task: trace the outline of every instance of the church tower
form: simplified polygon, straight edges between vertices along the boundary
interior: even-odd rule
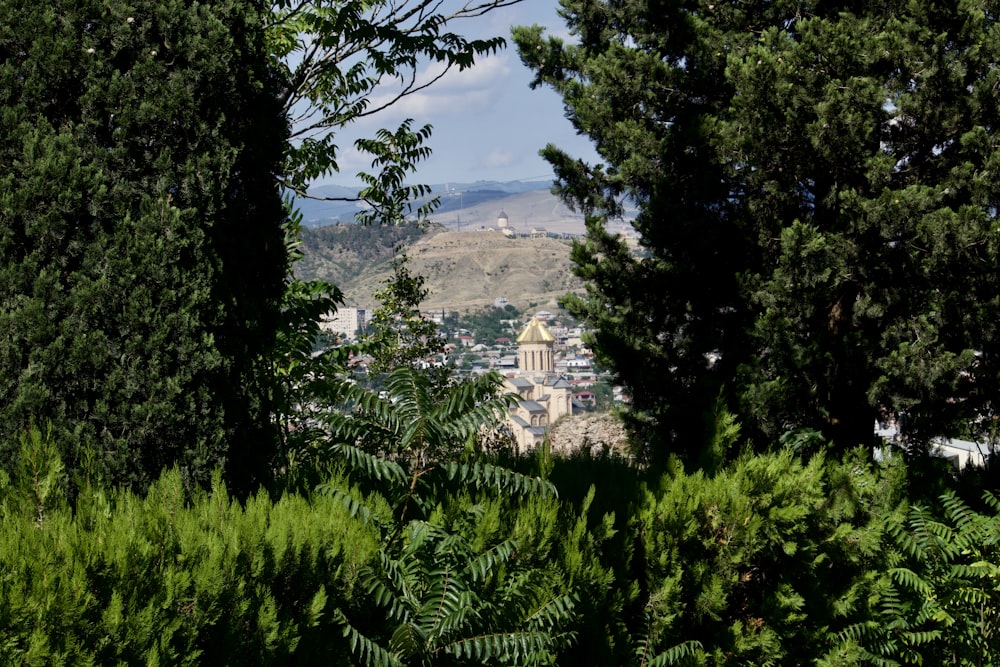
[[[533,317],[517,339],[519,370],[523,373],[554,373],[554,347],[555,339],[544,323],[537,319],[537,317]]]
[[[519,372],[503,378],[507,390],[518,395],[519,399],[508,414],[507,421],[516,440],[520,452],[529,451],[543,442],[549,426],[565,416],[570,416],[574,414],[573,386],[566,378],[556,374],[554,354],[555,338],[544,323],[533,316],[517,339]]]

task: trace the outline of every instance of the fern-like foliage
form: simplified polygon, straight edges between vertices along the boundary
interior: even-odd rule
[[[939,507],[933,508],[913,506],[904,520],[890,530],[896,549],[892,557],[895,565],[887,570],[882,580],[877,620],[850,626],[841,637],[859,644],[866,659],[873,664],[923,664],[988,665],[997,664],[997,647],[1000,636],[1000,518],[993,497],[987,497],[986,503],[994,510],[993,514],[979,514],[951,492],[941,497]]]
[[[468,538],[483,509],[472,500],[464,515],[443,519],[438,508],[463,492],[508,498],[556,499],[553,484],[476,458],[476,440],[500,426],[511,399],[500,392],[501,379],[494,375],[444,384],[426,371],[403,365],[387,373],[378,391],[345,381],[337,388],[340,408],[323,417],[329,440],[327,455],[347,476],[369,490],[347,489],[341,484],[321,485],[318,491],[336,498],[353,515],[382,530],[382,546],[375,558],[357,576],[369,606],[380,610],[383,620],[365,635],[341,609],[338,617],[355,659],[362,665],[517,664],[551,664],[558,650],[574,637],[567,629],[575,617],[576,596],[551,585],[551,576],[536,564],[518,560],[518,541],[510,535],[498,535],[486,542]],[[389,521],[369,501],[382,496],[394,510]]]
[[[557,492],[555,487],[552,483],[540,478],[521,474],[506,468],[485,462],[476,461],[472,463],[452,462],[443,467],[448,480],[454,480],[467,485],[472,485],[478,488],[490,488],[497,492],[511,493],[521,495],[537,494],[543,496],[555,496]]]
[[[335,610],[334,619],[340,623],[343,630],[343,636],[347,640],[352,651],[363,664],[373,667],[401,667],[405,665],[394,655],[363,635],[352,626],[341,610]]]
[[[334,442],[345,442],[392,460],[402,459],[423,462],[453,459],[463,453],[470,439],[475,439],[485,430],[498,428],[511,402],[511,397],[500,392],[502,380],[496,373],[442,384],[426,371],[409,366],[399,366],[389,373],[378,391],[356,384],[345,383],[341,388],[341,400],[344,410],[326,415],[325,421]]]
[[[329,436],[328,456],[354,474],[378,482],[378,486],[398,509],[398,526],[400,530],[418,509],[424,516],[433,506],[437,488],[443,485],[470,487],[524,495],[555,495],[555,489],[549,482],[485,462],[458,462],[476,454],[476,439],[500,428],[512,398],[500,391],[502,380],[497,374],[490,374],[472,379],[442,383],[426,371],[408,366],[398,366],[387,375],[379,390],[344,381],[339,388],[340,410],[331,410],[323,419]]]
[[[637,667],[671,667],[685,664],[689,658],[693,660],[704,655],[702,642],[695,640],[688,640],[662,650],[657,646],[654,629],[650,619],[651,605],[647,605],[642,621],[643,633],[638,637],[633,638],[634,648],[634,657],[633,664]]]
[[[363,665],[513,664],[529,665],[550,663],[557,649],[572,639],[572,633],[563,630],[574,618],[575,596],[565,594],[552,598],[546,597],[545,575],[538,569],[520,569],[515,561],[516,542],[510,538],[480,553],[463,536],[423,521],[412,521],[404,530],[398,548],[380,551],[377,560],[363,570],[358,578],[370,599],[386,614],[382,641],[362,636],[341,613],[341,618],[356,659]]]
[[[385,482],[391,485],[404,485],[408,479],[406,470],[398,463],[367,452],[361,448],[342,442],[330,444],[329,453],[339,460],[346,464],[348,468],[380,482]]]
[[[654,657],[647,663],[649,667],[665,667],[682,664],[685,659],[696,657],[703,648],[700,642],[692,640],[680,643],[660,653]]]

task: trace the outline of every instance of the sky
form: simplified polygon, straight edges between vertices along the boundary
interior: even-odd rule
[[[402,100],[372,119],[363,119],[353,130],[368,137],[381,126],[395,128],[405,118],[413,118],[415,128],[429,122],[434,128],[429,144],[434,154],[421,164],[411,180],[415,183],[439,184],[452,182],[536,180],[549,180],[553,178],[551,167],[537,153],[550,141],[574,156],[594,162],[597,158],[588,138],[579,136],[565,116],[560,96],[545,86],[530,90],[531,72],[522,65],[509,38],[510,26],[538,24],[545,26],[547,34],[568,37],[567,27],[557,14],[557,0],[525,0],[520,4],[497,10],[485,16],[458,21],[449,28],[472,39],[500,35],[508,39],[507,49],[479,60],[475,66],[463,72],[452,71],[430,88]],[[356,172],[369,169],[370,159],[353,148],[352,132],[342,132],[340,163],[340,172],[322,180],[324,184],[354,185]]]

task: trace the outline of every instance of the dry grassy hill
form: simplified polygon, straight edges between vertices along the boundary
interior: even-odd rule
[[[406,243],[412,272],[424,276],[429,293],[425,306],[429,309],[464,310],[492,304],[497,297],[504,296],[517,308],[527,308],[530,304],[554,305],[557,298],[567,292],[582,290],[582,283],[572,274],[568,241],[547,238],[531,239],[523,238],[509,239],[498,233],[489,231],[455,232],[435,228],[418,237],[398,240]],[[369,240],[362,244],[352,234],[359,233],[341,228],[329,228],[304,235],[305,257],[298,271],[302,277],[327,279],[342,288],[349,305],[374,306],[373,294],[391,271],[392,242]],[[346,240],[355,247],[348,248],[340,242]],[[395,238],[400,234],[385,230]]]

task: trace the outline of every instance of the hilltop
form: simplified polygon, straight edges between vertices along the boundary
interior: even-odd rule
[[[365,273],[382,270],[385,275],[391,270],[390,263],[397,247],[407,248],[429,232],[416,225],[387,226],[344,224],[302,230],[301,239],[304,256],[295,266],[295,274],[302,279],[322,279],[333,283],[349,294],[348,288],[351,283]]]
[[[550,233],[562,235],[583,235],[585,231],[584,215],[573,212],[555,196],[546,190],[501,195],[482,201],[471,201],[468,195],[452,195],[441,198],[441,205],[432,217],[447,228],[459,231],[473,231],[496,226],[498,216],[502,210],[508,217],[509,225],[519,233],[529,233],[532,228],[543,228]]]
[[[494,225],[501,210],[507,213],[511,225],[521,231],[527,232],[533,227],[544,227],[552,233],[581,235],[585,232],[583,215],[570,209],[550,191],[551,182],[509,182],[505,183],[478,181],[474,183],[457,183],[432,186],[431,196],[439,198],[439,206],[430,218],[443,226],[458,231],[469,231]],[[315,229],[337,224],[352,224],[363,205],[355,201],[326,201],[298,197],[294,202],[302,214],[304,227]],[[350,199],[357,196],[357,188],[332,185],[322,185],[309,190],[313,196]],[[632,219],[636,212],[626,201],[625,219]],[[417,205],[425,202],[421,201],[413,202]]]
[[[431,185],[430,197],[439,197],[440,203],[435,218],[446,224],[456,221],[457,217],[479,224],[495,219],[500,209],[510,197],[515,199],[522,194],[540,196],[548,201],[543,208],[551,209],[561,204],[549,191],[552,181],[513,181],[509,182],[477,181],[469,183],[454,183]],[[349,224],[354,222],[355,216],[364,206],[356,201],[348,201],[357,196],[359,187],[326,184],[310,188],[310,196],[334,198],[333,202],[307,198],[295,198],[295,204],[302,213],[304,226],[314,228],[337,224]],[[423,204],[422,200],[413,203]],[[562,210],[569,214],[568,208]],[[484,207],[480,213],[479,206]]]
[[[429,309],[466,310],[492,304],[497,297],[504,296],[515,306],[526,309],[531,304],[554,304],[558,297],[570,291],[582,291],[582,282],[571,272],[570,241],[552,238],[508,238],[497,232],[485,231],[454,232],[437,225],[425,230],[414,227],[359,227],[355,224],[303,230],[303,247],[305,255],[296,270],[301,278],[319,278],[333,282],[344,292],[348,305],[374,306],[373,294],[390,274],[394,247],[398,245],[406,249],[414,273],[424,276],[430,293],[424,305]]]

